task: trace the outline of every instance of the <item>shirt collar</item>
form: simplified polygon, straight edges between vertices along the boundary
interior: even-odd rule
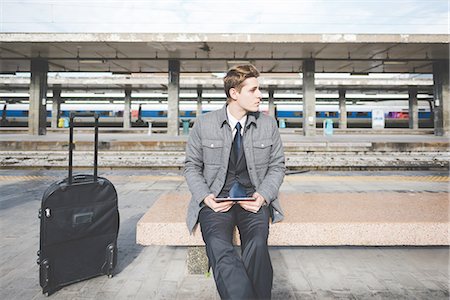
[[[229,126],[233,129],[235,128],[230,126],[232,125],[229,123],[228,112],[228,106],[226,103],[221,110],[221,111],[219,120],[222,128],[225,123],[227,123],[231,125]],[[247,123],[246,125],[247,127],[251,125],[253,123],[256,127],[256,120],[259,116],[260,113],[258,112],[254,113],[248,113],[247,116]],[[234,127],[236,124],[237,123],[234,123]]]
[[[230,126],[233,130],[239,121],[241,125],[241,128],[244,128],[247,119],[247,115],[244,116],[241,120],[237,120],[231,113],[229,110],[229,109],[228,105],[226,111],[227,112],[227,116],[229,123]]]

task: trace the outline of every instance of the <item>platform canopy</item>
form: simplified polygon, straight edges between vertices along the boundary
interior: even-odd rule
[[[263,73],[293,73],[302,72],[302,60],[315,59],[316,72],[340,73],[432,73],[433,61],[449,59],[449,35],[361,34],[199,34],[109,33],[105,34],[93,33],[41,33],[0,33],[0,73],[30,72],[30,59],[40,57],[48,60],[50,72],[68,71],[73,72],[158,73],[168,71],[168,60],[180,60],[182,73],[224,72],[232,65],[242,63],[254,63]]]

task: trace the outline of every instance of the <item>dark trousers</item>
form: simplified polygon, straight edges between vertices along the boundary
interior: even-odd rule
[[[269,208],[263,205],[257,214],[245,210],[236,204],[227,212],[221,212],[217,213],[208,207],[204,207],[200,212],[199,219],[203,239],[206,245],[207,256],[212,267],[217,289],[222,299],[270,299],[273,279],[273,271],[267,245],[269,230]],[[239,229],[241,244],[241,256],[236,252],[232,242],[233,229],[236,225]]]

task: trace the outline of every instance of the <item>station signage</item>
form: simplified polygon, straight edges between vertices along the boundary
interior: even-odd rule
[[[375,109],[373,110],[372,111],[372,128],[375,129],[384,129],[385,127],[385,119],[384,110],[380,109]]]

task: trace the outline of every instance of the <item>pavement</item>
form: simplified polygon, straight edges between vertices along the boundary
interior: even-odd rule
[[[415,247],[269,247],[274,271],[273,299],[449,299],[449,248],[441,246]],[[68,286],[52,295],[52,299],[219,299],[212,277],[190,274],[187,270],[187,247],[151,246],[144,247],[136,244],[135,236],[137,222],[161,194],[168,191],[186,191],[187,187],[180,171],[133,169],[110,170],[101,168],[99,175],[109,178],[118,190],[121,223],[118,242],[119,254],[115,277],[110,279],[102,276]],[[0,299],[47,299],[42,293],[38,281],[38,267],[36,262],[39,239],[39,221],[37,213],[43,193],[50,183],[68,175],[64,170],[34,170],[0,169]],[[407,198],[416,194],[435,194],[449,199],[449,171],[437,171],[316,171],[290,175],[294,180],[286,180],[281,187],[282,191],[296,191],[303,194],[326,193],[352,193],[356,195],[382,192]]]

